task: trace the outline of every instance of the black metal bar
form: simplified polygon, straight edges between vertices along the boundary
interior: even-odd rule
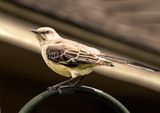
[[[25,105],[24,106],[19,112],[20,113],[32,113],[38,106],[39,105],[46,99],[50,97],[50,96],[65,95],[79,94],[83,94],[93,96],[97,98],[97,97],[101,99],[106,102],[107,106],[111,107],[115,112],[116,110],[116,113],[130,113],[121,103],[110,95],[102,91],[91,87],[85,86],[81,86],[65,85],[67,86],[63,86],[59,89],[61,90],[59,93],[59,90],[48,90],[43,92],[35,97],[31,100]]]

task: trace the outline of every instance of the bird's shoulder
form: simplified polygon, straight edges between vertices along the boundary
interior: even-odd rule
[[[65,40],[61,40],[65,43],[67,43],[66,47],[69,48],[71,47],[72,48],[76,49],[80,51],[83,51],[87,53],[93,54],[97,55],[95,54],[100,54],[100,51],[97,49],[93,47],[88,46],[84,44],[79,43],[71,40],[63,39]]]

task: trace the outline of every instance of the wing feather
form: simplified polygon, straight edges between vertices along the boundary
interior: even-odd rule
[[[99,61],[98,57],[95,57],[97,56],[90,53],[88,53],[83,50],[84,51],[77,49],[78,50],[73,49],[75,50],[66,49],[61,47],[53,46],[48,46],[46,50],[46,52],[48,59],[53,61],[54,62],[61,63],[59,64],[65,65],[69,67],[74,67],[78,66],[82,64],[89,64],[93,65],[102,63],[102,61]]]

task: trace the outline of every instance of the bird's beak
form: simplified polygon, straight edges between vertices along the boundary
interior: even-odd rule
[[[32,32],[36,34],[40,33],[36,30],[34,29],[31,29],[31,33]]]

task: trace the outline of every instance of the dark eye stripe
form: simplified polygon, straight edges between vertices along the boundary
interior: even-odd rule
[[[44,31],[40,33],[45,34],[49,33],[49,31],[48,31]]]

